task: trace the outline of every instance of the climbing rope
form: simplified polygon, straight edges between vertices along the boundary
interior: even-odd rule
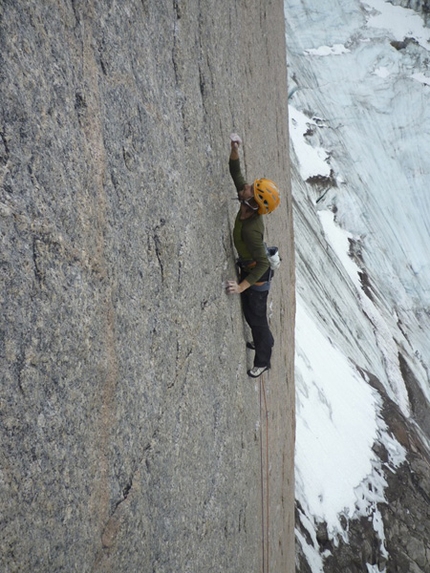
[[[264,375],[261,378],[259,395],[260,399],[260,456],[261,478],[261,507],[262,529],[262,573],[269,573],[269,524],[270,520],[269,505],[269,422],[266,390],[265,386]],[[265,448],[263,437],[263,420],[265,420]]]

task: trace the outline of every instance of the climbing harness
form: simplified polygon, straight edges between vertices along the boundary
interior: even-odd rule
[[[267,404],[267,399],[265,383],[265,375],[263,374],[260,378],[259,394],[260,412],[260,458],[261,480],[261,498],[262,542],[262,573],[269,573],[269,551],[270,547],[269,538],[270,509],[269,504],[270,500],[269,489],[269,420]],[[265,422],[265,448],[263,437],[263,419]]]

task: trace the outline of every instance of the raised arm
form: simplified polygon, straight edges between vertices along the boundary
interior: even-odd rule
[[[229,166],[230,174],[232,178],[237,191],[241,191],[246,183],[245,179],[241,171],[240,165],[239,154],[239,147],[242,142],[241,138],[236,134],[231,134],[230,138],[231,140],[231,148],[229,160]]]
[[[240,142],[236,140],[231,140],[231,147],[230,160],[238,160],[239,158],[239,150]]]

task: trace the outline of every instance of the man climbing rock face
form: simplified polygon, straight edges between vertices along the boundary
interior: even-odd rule
[[[233,235],[234,244],[238,254],[239,283],[233,280],[227,281],[226,290],[227,294],[240,294],[245,318],[251,329],[253,339],[252,343],[247,343],[247,347],[255,349],[254,365],[252,369],[248,371],[248,375],[254,378],[258,377],[270,367],[270,361],[274,340],[268,324],[267,315],[267,301],[271,278],[273,274],[270,266],[264,241],[264,224],[262,216],[275,210],[280,202],[279,192],[275,183],[268,179],[263,178],[255,180],[253,184],[246,183],[241,171],[239,155],[239,147],[242,142],[238,134],[232,134],[229,167],[240,203],[240,208],[235,220]]]

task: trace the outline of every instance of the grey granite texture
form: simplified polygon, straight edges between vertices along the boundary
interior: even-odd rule
[[[284,21],[282,1],[168,0],[4,0],[0,5],[0,274],[1,278],[0,493],[0,572],[205,573],[262,571],[263,557],[277,573],[294,571],[294,501],[293,452],[294,430],[294,259],[289,172]],[[279,246],[283,262],[271,291],[271,323],[276,340],[272,371],[265,375],[260,413],[260,382],[245,376],[251,360],[238,297],[226,297],[222,282],[235,275],[231,231],[237,205],[228,171],[229,133],[238,130],[244,141],[242,161],[248,177],[269,176],[282,186],[282,206],[266,220],[269,242]]]

